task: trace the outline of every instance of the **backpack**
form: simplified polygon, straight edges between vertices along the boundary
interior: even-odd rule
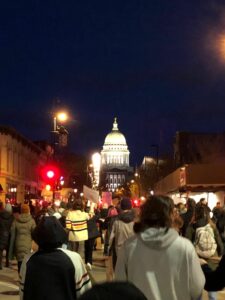
[[[215,253],[217,248],[217,244],[215,239],[213,229],[210,224],[205,225],[207,226],[200,227],[196,229],[195,240],[195,248],[198,255],[203,258],[208,258],[212,257]]]

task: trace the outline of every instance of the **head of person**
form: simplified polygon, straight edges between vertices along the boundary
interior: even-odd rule
[[[81,212],[84,208],[83,202],[82,199],[78,198],[74,200],[72,208],[74,210],[81,210]]]
[[[128,198],[122,198],[120,203],[120,207],[123,211],[128,210],[130,210],[132,207],[132,203],[130,199]]]
[[[21,214],[29,214],[30,212],[30,208],[28,204],[22,204],[20,210]]]
[[[53,216],[43,216],[40,222],[34,230],[32,234],[32,237],[35,242],[39,247],[39,249],[45,250],[49,250],[57,248],[63,246],[61,245],[67,242],[67,235],[64,229],[58,220]]]
[[[122,300],[126,299],[133,300],[147,300],[147,299],[143,293],[135,286],[131,283],[129,282],[125,282],[115,281],[113,282],[108,282],[94,285],[94,286],[83,294],[79,299],[80,300],[115,300],[113,299]]]
[[[205,198],[201,198],[199,201],[199,205],[207,205],[207,200]]]
[[[209,211],[207,207],[208,206],[202,205],[204,206],[200,206],[196,208],[195,215],[195,220],[196,222],[200,220],[204,222],[206,225],[210,220],[210,216]]]
[[[221,207],[221,203],[219,201],[216,203],[216,207],[219,208]]]
[[[187,210],[192,211],[194,211],[196,206],[196,203],[194,199],[190,198],[188,198],[186,202]]]
[[[172,199],[170,197],[162,195],[153,195],[155,196],[150,196],[140,208],[139,220],[138,222],[134,224],[134,231],[137,233],[143,231],[148,228],[152,227],[157,228],[169,228],[173,227],[174,217],[174,203]]]

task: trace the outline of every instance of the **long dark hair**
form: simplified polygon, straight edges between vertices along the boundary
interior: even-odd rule
[[[143,231],[148,228],[150,227],[154,227],[158,228],[161,227],[168,228],[172,227],[173,223],[172,214],[173,214],[174,206],[173,200],[169,197],[161,195],[157,195],[159,196],[150,196],[142,206],[141,205],[140,212],[140,221],[134,224],[134,231],[137,233]]]

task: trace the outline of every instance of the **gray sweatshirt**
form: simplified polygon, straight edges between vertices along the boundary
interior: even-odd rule
[[[115,275],[116,280],[128,280],[136,285],[146,296],[150,300],[191,300],[198,299],[204,289],[205,278],[193,245],[190,241],[180,236],[174,229],[158,228],[149,228],[143,232],[132,237],[125,242],[119,253],[116,266]]]

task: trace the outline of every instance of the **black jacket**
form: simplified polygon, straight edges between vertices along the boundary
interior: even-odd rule
[[[1,250],[6,249],[7,246],[9,242],[10,231],[13,220],[13,215],[8,212],[9,211],[4,210],[0,212],[0,248]]]
[[[224,254],[216,270],[214,271],[206,264],[202,265],[202,268],[205,275],[206,281],[205,285],[205,289],[208,291],[215,291],[222,290],[225,286],[225,256]]]
[[[87,221],[88,237],[88,239],[91,239],[96,238],[100,236],[99,232],[96,221],[100,218],[100,214],[97,214],[95,215]]]

